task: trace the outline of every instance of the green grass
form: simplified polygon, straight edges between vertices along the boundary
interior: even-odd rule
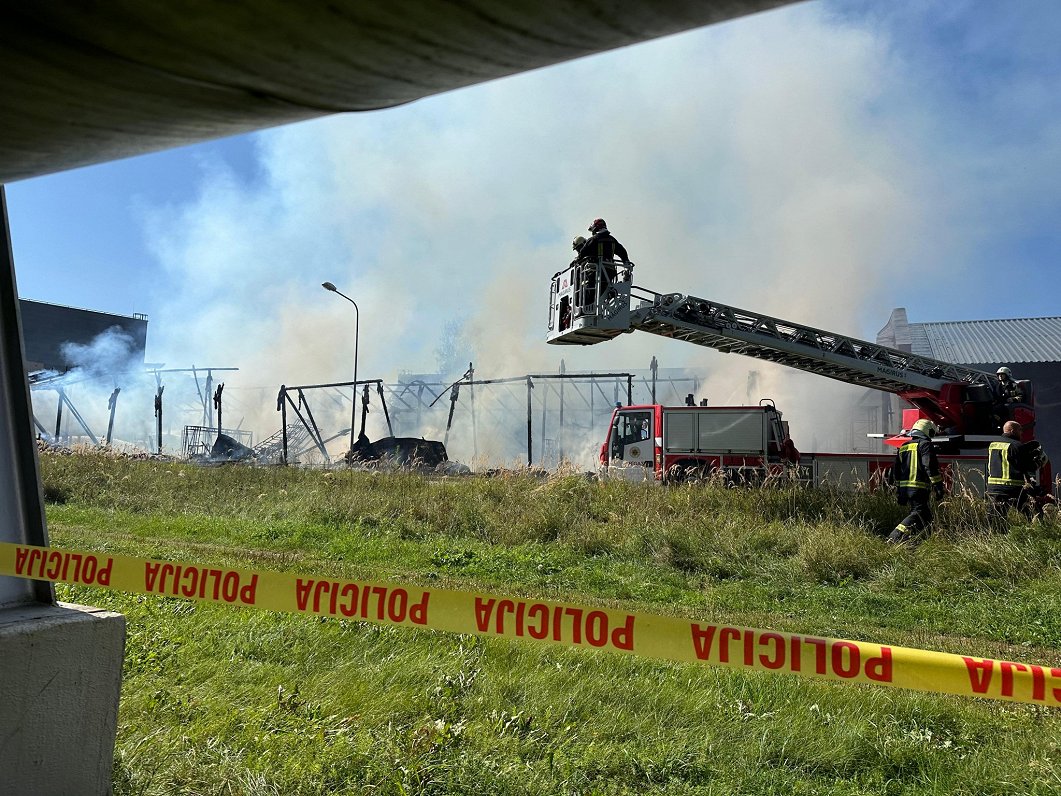
[[[120,610],[128,619],[128,637],[115,769],[116,794],[542,794],[1049,794],[1061,792],[1061,710],[655,662],[420,631],[409,631],[63,586],[60,598]],[[750,626],[884,642],[1048,664],[1061,665],[1061,526],[1017,521],[1005,536],[985,533],[983,507],[967,497],[951,498],[941,510],[935,535],[916,549],[893,549],[880,540],[902,514],[887,495],[792,488],[728,490],[715,485],[658,486],[591,482],[580,476],[428,479],[413,475],[190,466],[95,456],[42,456],[52,543],[129,554],[485,590],[715,619]]]

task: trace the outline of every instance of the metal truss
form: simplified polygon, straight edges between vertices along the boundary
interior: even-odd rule
[[[897,393],[918,389],[938,391],[948,382],[992,387],[994,378],[986,372],[916,355],[872,343],[755,313],[692,296],[652,293],[631,315],[630,327],[669,338],[682,340],[728,353],[737,353],[799,369],[852,384]]]

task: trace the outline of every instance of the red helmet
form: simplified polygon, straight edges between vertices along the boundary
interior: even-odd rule
[[[604,219],[600,218],[596,218],[591,224],[588,229],[592,233],[598,232],[607,228],[607,225]]]

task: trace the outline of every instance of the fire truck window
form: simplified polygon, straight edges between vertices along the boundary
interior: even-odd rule
[[[632,412],[620,414],[616,428],[616,443],[620,446],[624,446],[649,439],[651,435],[651,414],[647,412]]]

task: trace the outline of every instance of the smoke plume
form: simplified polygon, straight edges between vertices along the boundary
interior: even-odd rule
[[[927,110],[898,98],[912,83],[885,36],[833,16],[820,4],[806,4],[421,101],[401,108],[295,125],[255,137],[262,174],[249,182],[216,162],[203,171],[201,192],[193,202],[149,214],[148,231],[173,290],[151,323],[154,358],[240,367],[227,388],[260,436],[279,427],[274,398],[277,386],[349,380],[358,338],[359,376],[392,380],[399,371],[431,373],[442,334],[469,340],[467,353],[452,352],[453,362],[474,361],[479,378],[555,372],[563,356],[568,372],[645,369],[654,354],[663,367],[689,367],[702,379],[701,396],[720,406],[772,397],[791,422],[797,445],[843,448],[841,409],[857,392],[826,379],[639,333],[587,349],[559,350],[544,344],[549,276],[570,261],[570,239],[601,215],[637,263],[634,282],[661,292],[683,292],[851,335],[869,337],[889,316],[892,289],[912,272],[921,243],[931,237],[923,207],[936,194],[925,178],[931,148],[919,147]],[[478,446],[509,452],[525,407],[506,426],[478,417]],[[332,395],[318,422],[349,427],[350,403]],[[445,414],[423,421],[423,433],[442,438]],[[360,309],[320,289],[323,281],[333,281]],[[372,437],[384,432],[379,411],[375,411]],[[596,442],[582,441],[569,448],[593,452]],[[465,438],[454,455],[472,458]],[[604,439],[603,425],[585,439]]]

